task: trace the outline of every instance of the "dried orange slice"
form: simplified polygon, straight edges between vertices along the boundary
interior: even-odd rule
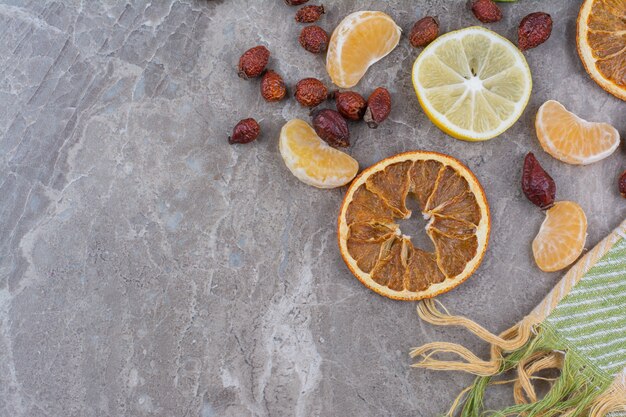
[[[569,111],[557,101],[549,100],[540,107],[537,113],[535,124],[537,136],[543,149],[552,156],[566,163],[586,165],[604,159],[613,153],[619,145],[620,139],[619,132],[611,125],[604,123],[596,123],[585,121]]]
[[[322,140],[308,123],[299,119],[293,119],[285,124],[281,130],[279,141],[279,149],[282,157],[287,167],[298,179],[307,184],[320,188],[333,188],[347,184],[356,176],[359,166],[357,161],[347,154],[331,147]]]
[[[541,270],[548,272],[558,271],[570,265],[580,256],[586,240],[587,220],[584,212],[578,204],[570,201],[561,201],[555,203],[553,207],[546,211],[546,218],[542,224],[539,231],[532,244],[533,255],[537,264]]]
[[[579,55],[587,72],[595,82],[608,92],[621,99],[626,101],[626,0],[585,0],[581,6],[577,21],[577,47]]]
[[[486,250],[490,229],[489,207],[483,189],[472,172],[456,159],[446,155],[433,152],[414,151],[399,154],[381,161],[365,170],[353,181],[344,198],[338,220],[338,242],[342,256],[349,269],[365,286],[386,297],[402,300],[416,300],[432,297],[456,287],[470,276],[480,264]],[[410,218],[411,212],[407,207],[407,199],[414,199],[421,209],[421,213],[428,221],[426,232],[434,244],[434,253],[415,247],[409,236],[403,235],[396,220]]]
[[[326,67],[332,82],[342,88],[349,88],[355,86],[365,74],[368,68],[391,52],[398,44],[400,38],[401,30],[387,14],[377,11],[359,11],[349,15],[342,20],[332,34],[328,49]]]

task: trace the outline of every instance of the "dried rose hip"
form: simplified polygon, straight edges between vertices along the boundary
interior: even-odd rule
[[[309,1],[310,0],[285,0],[285,2],[287,5],[294,6],[303,4]]]
[[[626,171],[624,171],[621,175],[619,179],[619,190],[622,197],[626,198]]]
[[[303,106],[308,107],[314,107],[325,101],[329,93],[326,87],[320,80],[313,78],[306,78],[301,80],[296,84],[295,95],[296,100]]]
[[[363,118],[367,105],[366,100],[359,94],[355,92],[349,91],[342,92],[338,91],[334,95],[337,111],[345,118],[350,120],[357,121]]]
[[[364,115],[364,120],[370,128],[374,129],[387,118],[391,110],[391,97],[387,89],[379,87],[373,91],[368,98],[366,111]]]
[[[527,198],[534,204],[544,210],[550,208],[554,203],[556,192],[556,186],[554,181],[544,169],[542,168],[532,152],[529,152],[525,157],[522,175],[522,189]]]
[[[349,131],[347,123],[343,117],[336,111],[328,109],[324,109],[317,112],[313,115],[312,122],[313,127],[319,137],[333,147],[346,147],[350,145],[349,138]]]
[[[321,15],[325,13],[323,5],[318,6],[314,5],[309,5],[303,7],[298,10],[295,16],[296,22],[303,23],[313,23],[317,21],[321,16]]]
[[[500,9],[496,3],[492,0],[473,0],[471,3],[471,9],[476,18],[480,21],[484,23],[491,23],[499,21],[502,17],[502,13]]]
[[[518,43],[520,50],[524,51],[536,47],[546,41],[550,37],[552,28],[552,20],[549,14],[541,12],[535,12],[528,15],[521,20],[518,30]]]
[[[417,21],[412,28],[409,35],[410,44],[414,47],[425,47],[437,37],[439,33],[439,23],[434,17],[428,16]]]
[[[263,72],[269,60],[270,52],[265,46],[259,45],[248,50],[240,57],[238,65],[238,76],[244,79],[254,78],[260,76]]]
[[[256,120],[252,118],[249,118],[239,121],[233,130],[232,136],[229,136],[228,140],[230,144],[238,143],[243,144],[251,142],[257,139],[260,132],[260,127]]]
[[[264,75],[261,82],[261,93],[264,99],[269,102],[274,102],[282,100],[286,94],[286,87],[284,82],[281,76],[277,73],[269,69]]]
[[[299,37],[299,41],[302,47],[306,50],[310,52],[315,54],[324,52],[327,50],[329,41],[329,35],[322,28],[318,26],[312,25],[303,28],[301,32]]]

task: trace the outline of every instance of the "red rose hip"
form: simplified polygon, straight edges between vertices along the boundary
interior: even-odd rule
[[[227,139],[231,145],[236,143],[243,144],[249,143],[257,139],[260,132],[260,127],[256,120],[252,118],[248,118],[242,120],[234,127],[232,135]]]

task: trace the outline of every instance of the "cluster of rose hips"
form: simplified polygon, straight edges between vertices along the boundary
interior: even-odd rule
[[[535,12],[528,15],[521,20],[518,30],[518,47],[523,51],[536,47],[546,41],[550,36],[552,28],[552,20],[549,14],[541,12]],[[409,41],[413,47],[424,47],[434,40],[438,36],[439,26],[437,19],[431,16],[427,16],[417,21],[412,28],[409,34]],[[502,12],[498,5],[492,0],[470,0],[469,6],[475,17],[483,23],[493,23],[502,19]]]
[[[521,21],[518,28],[518,47],[523,51],[536,47],[546,41],[550,36],[552,28],[552,20],[549,14],[542,12],[534,12],[524,17]],[[478,20],[484,23],[490,23],[499,21],[502,17],[502,12],[496,3],[492,0],[473,0],[471,4],[472,11]]]
[[[323,82],[315,78],[304,78],[295,85],[294,98],[304,107],[314,108],[328,99],[334,99],[337,110],[325,109],[314,112],[312,120],[312,125],[318,135],[330,145],[334,147],[349,147],[349,131],[346,119],[352,121],[364,120],[370,128],[375,128],[389,115],[391,108],[391,96],[385,88],[380,87],[374,90],[366,100],[359,93],[352,91],[341,91],[329,92]],[[260,87],[262,97],[269,102],[281,101],[287,94],[287,87],[280,74],[270,69],[266,70],[271,52],[264,46],[260,45],[247,50],[239,59],[238,76],[244,79],[262,77]],[[329,34],[316,24],[303,27],[299,37],[299,42],[304,49],[315,54],[326,52],[329,42]],[[240,121],[235,127],[228,143],[248,143],[254,141],[260,133],[260,126],[252,117]],[[302,7],[296,12],[295,19],[297,23],[314,23],[325,13],[323,5],[308,5]],[[287,4],[292,6],[304,4],[309,0],[284,0]]]

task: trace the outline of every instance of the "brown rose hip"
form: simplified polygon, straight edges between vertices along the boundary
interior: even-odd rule
[[[269,102],[274,102],[282,100],[286,94],[286,87],[284,82],[281,76],[277,73],[269,69],[264,75],[261,82],[261,93],[264,99]]]
[[[552,20],[549,14],[541,12],[536,12],[525,16],[521,21],[518,30],[518,43],[520,50],[524,51],[536,47],[546,41],[550,37],[552,28]]]
[[[237,123],[233,130],[232,136],[229,136],[228,140],[230,144],[238,143],[243,144],[251,142],[257,139],[260,132],[260,127],[256,120],[252,118],[244,119]]]
[[[349,131],[347,123],[343,117],[336,111],[328,109],[324,109],[317,112],[313,115],[312,124],[314,129],[320,138],[321,138],[331,146],[334,147],[346,147],[350,145],[349,138]]]
[[[480,21],[484,23],[491,23],[499,21],[502,17],[502,13],[500,9],[496,3],[492,0],[473,0],[471,3],[471,9],[476,18]]]
[[[345,118],[353,121],[357,121],[363,118],[367,105],[366,100],[358,93],[350,91],[343,92],[337,91],[334,95],[337,111]]]
[[[318,6],[314,5],[309,5],[303,7],[298,10],[295,16],[296,22],[303,23],[312,23],[317,21],[321,16],[321,15],[325,13],[323,5]]]
[[[364,120],[370,128],[374,129],[387,118],[391,110],[391,96],[387,89],[380,87],[372,92],[367,101],[367,108],[364,116]]]
[[[425,47],[437,37],[439,33],[439,23],[434,17],[428,16],[417,21],[412,28],[409,35],[409,41],[413,47]]]
[[[296,84],[295,95],[296,100],[303,106],[308,107],[314,107],[326,100],[328,93],[326,86],[320,81],[314,78],[306,78],[301,80]]]
[[[626,171],[624,171],[621,175],[619,179],[619,189],[620,193],[623,198],[626,198]]]
[[[550,208],[554,204],[556,193],[556,186],[554,181],[546,171],[541,166],[531,151],[526,156],[524,162],[522,176],[522,189],[527,198],[534,204],[544,210]]]
[[[238,65],[238,76],[244,79],[254,78],[260,76],[263,72],[269,60],[270,52],[266,47],[261,45],[252,48],[248,50],[240,57]]]
[[[285,2],[287,5],[294,6],[303,4],[309,1],[310,0],[285,0]]]
[[[310,52],[315,54],[324,52],[327,50],[329,41],[329,36],[321,27],[313,25],[314,26],[308,26],[303,28],[301,32],[299,37],[299,41],[302,47],[306,50]]]

